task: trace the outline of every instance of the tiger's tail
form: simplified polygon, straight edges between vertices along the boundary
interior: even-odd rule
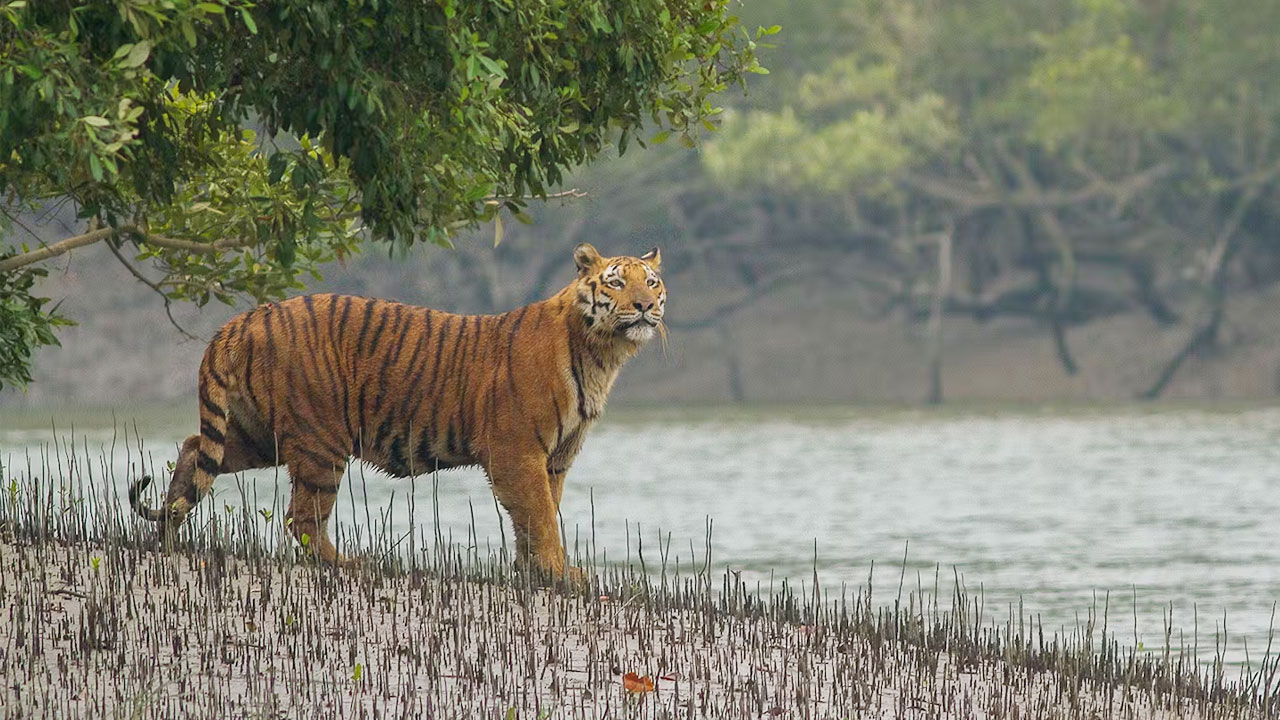
[[[141,497],[141,493],[152,481],[151,475],[144,476],[129,487],[128,496],[131,507],[140,517],[153,522],[165,521],[174,526],[178,525],[201,498],[207,494],[219,471],[225,452],[225,439],[227,427],[228,395],[224,374],[218,372],[214,366],[218,361],[218,354],[214,352],[216,338],[202,362],[199,384],[199,400],[200,433],[195,449],[194,463],[189,478],[174,477],[164,507],[152,509]],[[180,455],[178,473],[183,473],[185,457]]]
[[[151,508],[141,497],[141,493],[151,484],[153,478],[149,475],[145,475],[130,485],[128,489],[128,498],[130,505],[136,514],[148,521],[158,522],[166,518],[167,512]]]

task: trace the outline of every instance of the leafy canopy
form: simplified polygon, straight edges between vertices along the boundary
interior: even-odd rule
[[[105,240],[118,250],[126,242],[134,261],[149,261],[164,274],[154,286],[169,299],[231,302],[241,294],[262,301],[298,287],[298,277],[374,238],[401,250],[421,240],[449,246],[451,236],[507,209],[519,215],[528,199],[546,195],[571,170],[613,144],[622,152],[651,124],[689,137],[719,112],[710,98],[759,68],[753,39],[739,25],[726,0],[491,0],[475,2],[403,0],[19,0],[0,6],[0,183],[4,213],[69,200],[88,228],[67,245]],[[51,248],[0,247],[0,307],[21,316],[22,333],[0,339],[0,386],[27,382],[31,347],[56,341],[51,330],[60,320],[47,302],[29,294],[40,261],[69,249],[57,243]]]

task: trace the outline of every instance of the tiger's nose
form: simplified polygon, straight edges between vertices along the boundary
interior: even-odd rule
[[[650,299],[642,302],[640,301],[633,302],[633,306],[640,312],[646,312],[654,307],[654,301]]]

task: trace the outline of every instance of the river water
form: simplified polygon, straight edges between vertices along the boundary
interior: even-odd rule
[[[1260,657],[1266,647],[1274,604],[1280,597],[1280,409],[1151,409],[986,410],[736,409],[613,411],[593,432],[569,476],[561,511],[569,540],[592,536],[609,561],[636,560],[643,541],[647,567],[658,565],[660,544],[684,565],[703,559],[708,522],[712,523],[713,567],[737,570],[747,582],[811,581],[815,569],[827,589],[866,584],[873,563],[877,598],[892,603],[905,567],[906,586],[932,588],[938,574],[944,603],[958,574],[971,594],[981,591],[988,616],[1000,622],[1012,606],[1041,619],[1047,631],[1074,628],[1094,608],[1130,639],[1149,649],[1163,645],[1165,618],[1172,611],[1173,643],[1191,644],[1196,626],[1202,658],[1223,642],[1229,662]],[[416,526],[429,537],[438,511],[441,533],[462,541],[473,523],[480,545],[497,546],[503,533],[485,479],[479,471],[457,470],[408,482],[353,468],[339,504],[336,519],[347,532],[387,512],[396,533],[409,527],[408,496],[413,490]],[[52,438],[72,435],[67,421],[55,411],[52,416],[0,411],[0,457],[10,475],[50,454]],[[76,443],[106,461],[120,497],[139,457],[135,449],[126,457],[122,434],[101,416],[72,418]],[[175,444],[195,426],[191,412],[143,412],[137,420],[150,461],[158,466],[174,457]],[[261,507],[271,507],[273,487],[286,485],[283,473],[261,472],[247,477]],[[212,508],[242,503],[234,479],[222,478]],[[133,421],[121,411],[117,428]]]

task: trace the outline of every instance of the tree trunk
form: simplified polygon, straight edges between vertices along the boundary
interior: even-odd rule
[[[1061,265],[1061,279],[1056,281],[1048,264],[1039,250],[1034,230],[1028,228],[1027,237],[1032,241],[1037,271],[1046,302],[1046,314],[1060,364],[1069,375],[1075,375],[1078,371],[1078,366],[1071,353],[1066,338],[1063,315],[1071,305],[1073,288],[1076,278],[1076,265],[1074,249],[1068,234],[1062,226],[1053,208],[1045,206],[1034,209],[1034,215],[1057,251]],[[1018,178],[1024,190],[1029,190],[1039,196],[1043,196],[1045,191],[1025,160],[1011,152],[1001,144],[996,148],[1006,165]]]
[[[1039,300],[1044,317],[1049,326],[1057,357],[1065,372],[1070,375],[1078,373],[1078,367],[1072,355],[1067,341],[1062,312],[1066,307],[1066,303],[1062,301],[1061,291],[1055,281],[1045,253],[1041,252],[1034,230],[1024,218],[1024,224],[1027,224],[1026,233],[1033,255],[1034,268],[1037,276],[1040,293]]]
[[[737,344],[733,341],[732,335],[727,322],[718,326],[718,332],[725,358],[728,388],[731,401],[736,404],[745,403],[745,395],[742,378]]]
[[[952,269],[952,233],[950,229],[938,236],[937,261],[937,274],[928,325],[929,345],[929,390],[927,400],[929,404],[937,405],[943,402],[942,370],[943,356],[943,318],[945,307],[945,299],[950,293]]]
[[[1057,296],[1057,290],[1053,289],[1050,294],[1050,300],[1048,310],[1048,319],[1055,346],[1055,350],[1060,363],[1067,374],[1074,375],[1078,372],[1078,366],[1072,355],[1066,338],[1065,329],[1058,307]]]
[[[1226,285],[1227,271],[1230,261],[1239,250],[1241,243],[1239,228],[1249,208],[1261,193],[1263,186],[1259,184],[1251,187],[1239,199],[1229,218],[1216,239],[1208,264],[1209,278],[1208,295],[1194,329],[1186,342],[1164,366],[1153,384],[1139,395],[1140,399],[1153,400],[1161,396],[1187,359],[1216,345],[1219,330],[1225,314]]]

